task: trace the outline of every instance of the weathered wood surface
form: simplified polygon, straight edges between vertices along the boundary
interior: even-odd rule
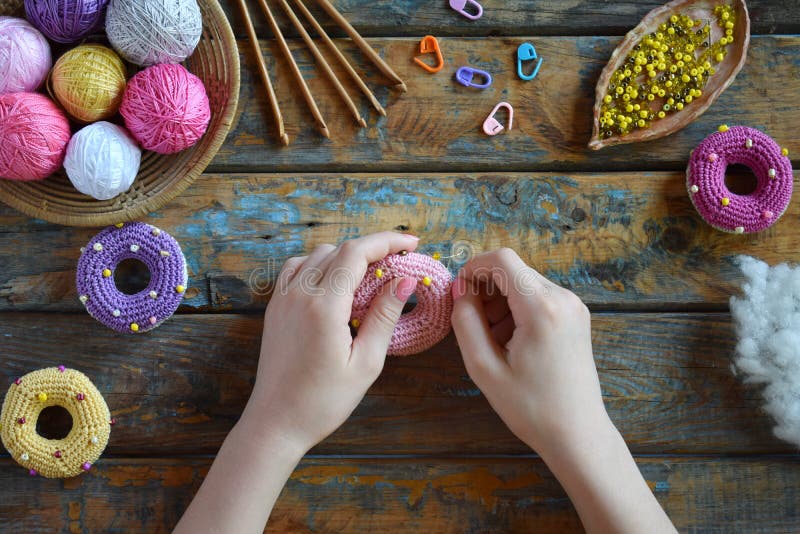
[[[574,508],[549,470],[537,459],[395,459],[365,458],[361,459],[306,459],[299,465],[276,504],[265,532],[422,532],[455,533],[513,532],[581,532],[581,525]],[[177,522],[208,469],[211,459],[113,459],[102,459],[89,474],[65,482],[30,477],[9,460],[0,460],[0,523],[7,532],[53,531],[57,527],[66,532],[169,532]],[[636,459],[643,475],[680,532],[798,532],[800,516],[796,504],[800,496],[800,456],[737,459],[658,457]]]
[[[363,116],[368,117],[369,129],[359,128],[331,85],[315,68],[309,54],[301,49],[295,55],[315,95],[333,136],[329,141],[317,133],[274,42],[263,42],[292,145],[287,148],[277,144],[265,92],[258,79],[247,43],[242,42],[242,84],[238,120],[210,169],[214,172],[228,171],[301,172],[390,172],[553,170],[584,171],[685,169],[689,151],[722,123],[741,124],[762,128],[790,149],[793,159],[800,153],[800,141],[795,134],[795,125],[800,123],[800,109],[795,102],[800,91],[800,36],[757,37],[752,40],[747,64],[733,84],[700,119],[672,136],[652,142],[612,147],[597,152],[586,149],[591,133],[595,85],[619,38],[577,37],[465,39],[457,38],[440,40],[447,66],[438,75],[429,75],[411,62],[418,48],[417,39],[377,39],[370,41],[408,83],[408,93],[400,93],[383,86],[386,82],[349,43],[344,43],[362,72],[369,73],[368,82],[388,112],[387,118],[377,115],[362,96],[358,102]],[[532,83],[517,79],[514,56],[519,43],[532,40],[544,62],[539,75]],[[481,125],[497,101],[509,101],[515,108],[514,129],[490,139],[481,130]],[[457,67],[465,65],[487,69],[495,78],[493,86],[484,91],[463,87],[452,79]]]
[[[621,35],[633,28],[646,13],[665,2],[658,0],[627,0],[611,2],[600,2],[589,0],[554,1],[550,0],[481,0],[485,15],[477,21],[470,21],[449,8],[447,0],[424,1],[416,0],[336,0],[334,4],[363,36],[420,37],[427,34],[443,36],[536,35]],[[747,4],[751,14],[751,28],[753,33],[797,33],[800,29],[800,1],[749,0]],[[220,0],[238,36],[246,35],[235,0]],[[318,15],[318,20],[335,35],[344,35],[333,22],[328,20],[321,9],[316,8],[313,0],[304,1]],[[260,35],[266,38],[270,36],[266,23],[260,15],[253,16]],[[282,23],[288,34],[291,27],[286,23]]]
[[[392,228],[422,236],[422,251],[448,256],[462,245],[476,253],[507,245],[519,251],[524,259],[557,282],[572,289],[595,308],[726,309],[730,295],[737,292],[742,280],[733,258],[746,253],[771,262],[800,261],[795,229],[800,225],[800,205],[792,203],[783,218],[770,230],[754,236],[729,235],[712,229],[699,218],[686,194],[683,172],[615,174],[355,175],[205,175],[166,209],[147,220],[171,233],[182,244],[191,277],[183,310],[261,310],[267,303],[270,285],[286,258],[307,253],[316,245]],[[60,227],[28,219],[8,208],[0,207],[0,258],[0,310],[82,310],[75,291],[74,276],[80,249],[97,230]],[[447,264],[456,271],[460,262],[452,258]]]
[[[4,364],[1,369],[2,385],[35,368],[62,364],[82,370],[96,382],[118,420],[108,450],[115,455],[213,454],[239,416],[251,391],[259,350],[262,317],[254,315],[183,315],[172,318],[151,335],[120,337],[85,315],[15,313],[0,315],[0,334]],[[771,420],[761,412],[760,387],[746,387],[729,370],[736,340],[728,314],[600,314],[594,316],[594,344],[605,400],[610,413],[635,453],[791,453],[795,449],[771,435]],[[516,454],[530,451],[506,429],[467,374],[452,336],[432,350],[414,357],[388,359],[384,372],[348,422],[313,451],[318,454]]]

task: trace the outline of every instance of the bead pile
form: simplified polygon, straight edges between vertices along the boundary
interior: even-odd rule
[[[679,112],[703,95],[703,88],[716,71],[713,65],[723,62],[728,52],[727,47],[733,42],[736,17],[733,7],[722,3],[713,9],[717,25],[725,35],[712,43],[712,28],[709,22],[694,19],[684,14],[674,14],[633,48],[623,65],[618,68],[611,77],[607,93],[604,97],[599,117],[601,139],[617,135],[623,136],[633,131],[648,128],[653,122]]]
[[[0,438],[13,459],[28,470],[31,476],[41,475],[47,478],[66,478],[76,476],[91,469],[105,449],[110,435],[111,419],[108,407],[103,397],[91,381],[79,371],[60,366],[35,371],[15,380],[6,394],[0,415]],[[42,410],[56,406],[65,409],[72,418],[72,427],[64,439],[48,439],[38,434],[36,424]]]
[[[416,253],[403,252],[387,257],[370,265],[364,278],[355,293],[350,326],[357,330],[367,313],[373,300],[387,283],[397,278],[416,278],[418,282],[416,293],[417,303],[413,310],[401,316],[393,333],[388,351],[388,355],[413,355],[431,348],[447,336],[451,327],[450,317],[452,312],[453,302],[450,290],[452,279],[450,272],[444,265],[432,257]]]

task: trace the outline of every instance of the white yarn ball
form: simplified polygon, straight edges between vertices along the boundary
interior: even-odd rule
[[[128,190],[136,177],[140,166],[141,150],[125,129],[109,122],[101,121],[85,127],[73,135],[68,145],[64,164],[68,177],[77,190],[98,200],[108,200]]]
[[[126,59],[132,63],[142,66],[149,66],[162,63],[176,64],[182,62],[192,54],[198,43],[202,32],[202,17],[197,0],[111,0],[107,8],[106,21],[106,32],[113,47]]]
[[[39,88],[52,66],[52,58],[49,44],[44,36],[33,26],[25,20],[19,18],[0,16],[0,94],[23,92],[32,92]]]

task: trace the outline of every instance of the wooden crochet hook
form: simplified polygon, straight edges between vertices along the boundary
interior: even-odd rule
[[[279,0],[280,4],[308,47],[314,57],[328,78],[334,85],[339,95],[353,115],[359,125],[364,129],[367,125],[366,120],[362,117],[358,108],[349,95],[312,39],[286,0]]]
[[[266,89],[269,102],[271,106],[279,140],[284,146],[289,146],[289,138],[285,131],[284,123],[278,100],[273,88],[268,72],[266,63],[263,57],[257,36],[247,7],[244,0],[239,0],[239,4],[253,51],[256,58],[259,72]]]
[[[382,116],[386,116],[386,111],[362,79],[343,53],[338,48],[321,25],[307,8],[302,0],[294,0],[297,7],[338,60],[345,69],[351,78],[361,90],[363,94],[367,97],[372,105]]]
[[[350,24],[342,14],[327,0],[316,0],[319,5],[328,13],[341,28],[345,30],[362,52],[372,61],[375,66],[397,86],[404,92],[408,90],[404,82]]]
[[[303,77],[301,72],[281,31],[268,5],[265,0],[259,0],[259,4],[264,14],[268,21],[282,51],[289,63],[292,71],[315,120],[323,136],[330,139],[330,133],[320,111],[310,90]]]

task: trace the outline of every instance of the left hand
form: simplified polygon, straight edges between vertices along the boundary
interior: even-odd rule
[[[339,246],[321,245],[306,257],[292,258],[283,267],[265,315],[259,366],[255,386],[243,418],[256,423],[253,427],[281,437],[305,452],[333,432],[348,418],[382,370],[389,342],[404,305],[416,287],[417,281],[412,278],[396,279],[384,286],[385,290],[376,297],[355,338],[351,337],[349,325],[354,293],[371,263],[402,250],[414,251],[419,239],[409,235],[385,232],[345,242]]]

